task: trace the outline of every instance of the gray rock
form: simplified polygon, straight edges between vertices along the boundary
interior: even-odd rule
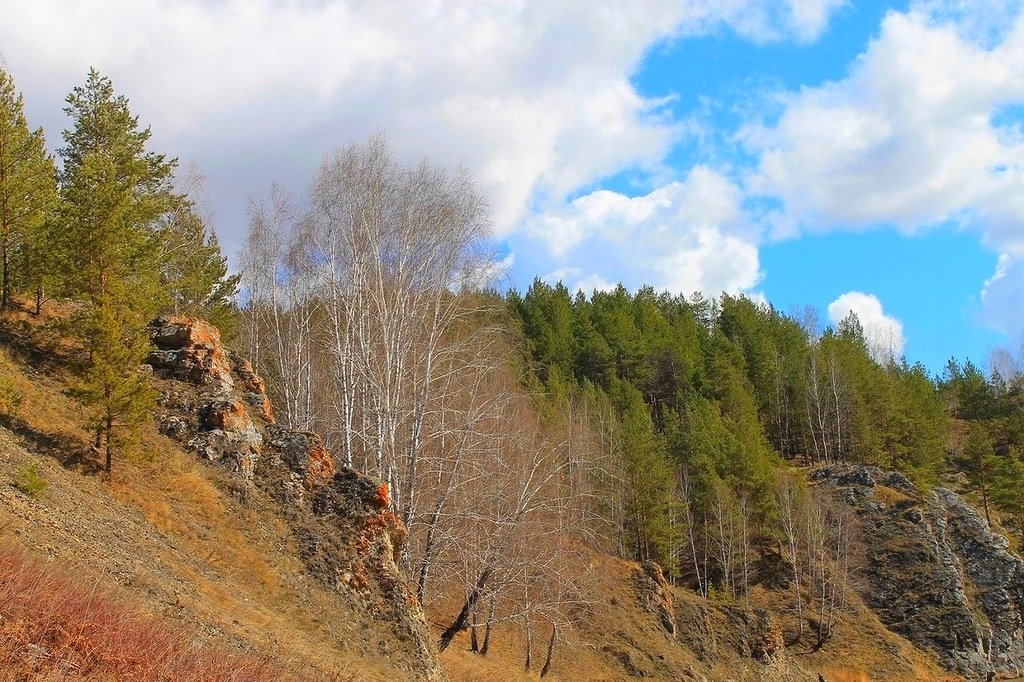
[[[957,494],[942,488],[923,496],[904,475],[871,467],[835,467],[820,468],[811,478],[835,489],[836,499],[852,507],[858,515],[868,562],[864,599],[886,625],[920,647],[934,653],[943,666],[971,680],[986,680],[991,674],[1020,675],[1024,667],[1024,560],[1008,551],[1008,540],[990,530],[983,517]],[[904,494],[897,502],[885,506],[875,500],[874,488],[881,485]]]

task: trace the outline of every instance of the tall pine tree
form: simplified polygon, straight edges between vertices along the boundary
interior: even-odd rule
[[[155,224],[180,200],[171,190],[172,174],[177,161],[146,151],[151,129],[139,129],[138,118],[131,115],[126,97],[115,95],[110,79],[91,69],[84,87],[76,87],[66,99],[73,127],[64,133],[62,182],[65,268],[69,289],[89,304],[80,328],[89,357],[79,394],[91,411],[89,425],[95,434],[96,450],[104,452],[106,471],[110,471],[113,451],[148,414],[154,400],[146,378],[137,371],[148,348],[144,326],[163,304]]]
[[[13,78],[0,68],[0,310],[10,309],[12,292],[41,286],[41,257],[46,241],[44,234],[49,223],[48,218],[54,206],[56,197],[55,168],[52,160],[47,153],[42,128],[30,131],[23,109],[23,97],[16,93]]]

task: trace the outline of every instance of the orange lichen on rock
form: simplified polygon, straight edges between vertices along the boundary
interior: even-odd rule
[[[248,429],[252,424],[245,406],[240,400],[234,399],[212,403],[204,410],[203,419],[204,426],[209,429],[219,429],[227,431],[243,431]]]
[[[153,326],[157,326],[157,331],[154,335],[153,340],[158,347],[164,349],[178,349],[190,347],[213,349],[221,349],[221,340],[220,331],[214,326],[203,320],[179,316],[170,316],[156,320]]]
[[[386,508],[390,505],[389,490],[388,485],[382,482],[377,488],[374,503],[377,507],[382,509]]]
[[[234,371],[239,378],[241,383],[241,388],[247,392],[265,394],[266,390],[266,386],[265,382],[254,370],[250,361],[236,356],[234,359]]]
[[[308,451],[305,467],[306,471],[305,486],[310,489],[329,483],[333,478],[336,472],[336,467],[333,458],[322,443],[318,441]]]

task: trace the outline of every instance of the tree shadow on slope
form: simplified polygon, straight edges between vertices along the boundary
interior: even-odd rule
[[[73,324],[72,319],[56,318],[40,320],[15,311],[0,315],[0,346],[5,347],[14,359],[32,371],[54,376],[72,370],[81,363],[81,348],[70,341],[69,329]]]
[[[89,475],[99,474],[103,469],[94,450],[81,442],[78,438],[66,433],[44,431],[21,419],[8,415],[0,415],[0,425],[15,435],[18,439],[20,445],[30,452],[52,458],[66,469]]]

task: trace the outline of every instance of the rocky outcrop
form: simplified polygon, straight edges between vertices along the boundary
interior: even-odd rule
[[[155,349],[146,358],[160,389],[159,410],[155,416],[161,432],[182,442],[203,459],[220,464],[239,474],[246,481],[252,480],[265,447],[261,427],[272,422],[272,411],[257,409],[255,420],[250,412],[250,405],[269,404],[263,384],[247,364],[222,347],[219,330],[204,321],[178,317],[156,319],[149,325]]]
[[[163,376],[209,388],[217,392],[227,392],[233,390],[234,384],[229,356],[222,346],[219,329],[203,321],[180,317],[168,317],[155,319],[150,325],[151,337],[156,348],[149,355],[146,362]]]
[[[368,618],[390,626],[394,636],[371,643],[377,654],[408,670],[408,679],[437,680],[444,679],[423,613],[397,565],[406,534],[405,526],[390,510],[387,486],[351,470],[339,468],[319,435],[277,426],[265,385],[248,362],[222,347],[218,330],[201,320],[169,316],[152,321],[150,328],[155,348],[147,359],[160,395],[156,420],[162,432],[182,443],[202,459],[216,463],[235,473],[251,494],[272,501],[290,530],[308,574],[344,597],[354,611],[345,617]]]
[[[1007,539],[991,531],[982,516],[954,492],[940,488],[923,495],[901,474],[887,473],[873,467],[828,467],[818,470],[811,478],[833,489],[836,497],[857,511],[866,555],[864,599],[886,625],[918,646],[934,653],[944,666],[970,679],[985,680],[991,675],[1020,675],[1024,665],[1024,561],[1009,551]]]
[[[641,604],[650,612],[656,616],[662,627],[670,636],[674,637],[676,633],[674,606],[672,594],[661,567],[656,563],[648,561],[643,563],[635,575],[635,580]]]
[[[281,483],[279,491],[287,500],[299,500],[303,498],[305,490],[310,490],[329,484],[337,473],[335,462],[320,437],[313,433],[290,430],[271,425],[267,429],[268,444],[274,454],[276,464],[282,464],[289,473],[289,479]]]

